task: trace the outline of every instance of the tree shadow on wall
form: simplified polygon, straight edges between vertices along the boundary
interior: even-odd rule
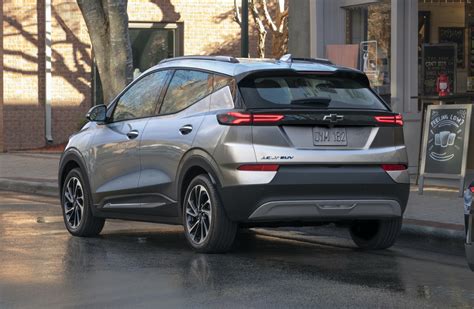
[[[31,47],[24,48],[20,45],[3,49],[3,55],[9,57],[14,61],[3,61],[3,71],[13,73],[19,77],[18,82],[22,82],[22,78],[33,77],[37,76],[38,104],[10,104],[4,105],[4,114],[9,115],[19,115],[23,118],[34,117],[27,125],[33,126],[29,129],[20,130],[25,135],[35,135],[35,143],[28,142],[22,134],[18,132],[6,138],[6,144],[9,149],[22,149],[30,147],[41,147],[45,145],[44,134],[44,123],[37,124],[44,119],[44,106],[46,95],[46,82],[45,78],[46,68],[45,37],[41,34],[45,33],[45,23],[40,21],[45,19],[43,3],[39,1],[35,9],[25,10],[19,19],[17,11],[4,12],[3,19],[9,32],[4,36],[4,40],[16,40],[30,44]],[[85,112],[90,106],[90,81],[91,73],[90,69],[92,61],[89,51],[91,46],[83,41],[75,34],[80,32],[80,22],[77,22],[75,27],[69,27],[61,14],[69,10],[70,16],[77,13],[71,5],[65,8],[62,4],[52,7],[53,26],[56,22],[64,33],[64,39],[52,42],[52,73],[54,77],[60,77],[79,94],[74,94],[74,100],[81,98],[79,104],[59,106],[52,105],[52,124],[54,143],[63,143],[73,131],[77,130],[79,123]],[[72,50],[72,60],[65,58],[64,49]],[[13,125],[6,116],[5,125]],[[33,89],[37,86],[32,84]]]

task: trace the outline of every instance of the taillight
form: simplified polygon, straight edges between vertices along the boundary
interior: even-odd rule
[[[403,118],[401,114],[396,114],[398,115],[390,116],[376,116],[374,117],[377,122],[387,124],[393,124],[401,126],[403,126],[404,123]]]
[[[407,169],[407,166],[403,164],[382,164],[381,166],[384,171],[402,171]]]
[[[474,193],[474,186],[472,186],[470,187],[469,188],[472,193]]]
[[[242,165],[237,168],[238,170],[245,171],[278,171],[279,167],[279,165],[277,164],[245,164],[247,165]]]
[[[280,121],[284,118],[284,115],[274,114],[253,114],[238,112],[228,112],[226,113],[217,115],[217,119],[220,124],[227,125],[241,125],[262,124],[272,124],[276,123]]]

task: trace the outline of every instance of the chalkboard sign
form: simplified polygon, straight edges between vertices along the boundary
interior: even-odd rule
[[[436,86],[436,81],[440,73],[444,73],[447,74],[449,79],[451,92],[455,92],[456,86],[456,45],[451,43],[447,43],[445,44],[424,44],[422,51],[422,79],[423,81],[422,94],[427,95],[437,95]]]
[[[439,27],[439,43],[455,43],[457,47],[457,68],[465,68],[465,52],[464,54],[465,46],[465,28],[461,27]]]
[[[422,191],[423,181],[424,177],[447,178],[461,179],[461,188],[463,187],[466,170],[467,154],[468,150],[472,105],[468,104],[464,105],[454,105],[432,105],[428,106],[426,114],[423,136],[422,151],[422,157],[420,177],[420,191]]]

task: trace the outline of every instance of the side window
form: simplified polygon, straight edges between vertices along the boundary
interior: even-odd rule
[[[216,91],[224,87],[229,86],[231,92],[233,97],[235,95],[236,87],[236,83],[234,78],[228,76],[218,75],[214,75],[214,91]]]
[[[162,88],[166,80],[167,71],[161,71],[152,73],[144,77],[138,81],[125,92],[119,99],[116,105],[113,116],[113,121],[120,121],[146,117],[154,115],[157,102]]]
[[[211,93],[213,88],[213,76],[214,75],[198,71],[184,70],[176,70],[170,83],[161,108],[160,114],[169,114],[178,112],[188,107]]]

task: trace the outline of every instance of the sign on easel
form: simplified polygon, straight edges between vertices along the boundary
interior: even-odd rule
[[[419,191],[422,195],[424,182],[424,178],[453,179],[459,179],[460,183],[460,194],[463,190],[466,173],[466,169],[471,121],[472,105],[465,105],[458,104],[454,105],[432,105],[428,106],[425,119],[425,123],[423,135],[421,168],[420,172]]]

